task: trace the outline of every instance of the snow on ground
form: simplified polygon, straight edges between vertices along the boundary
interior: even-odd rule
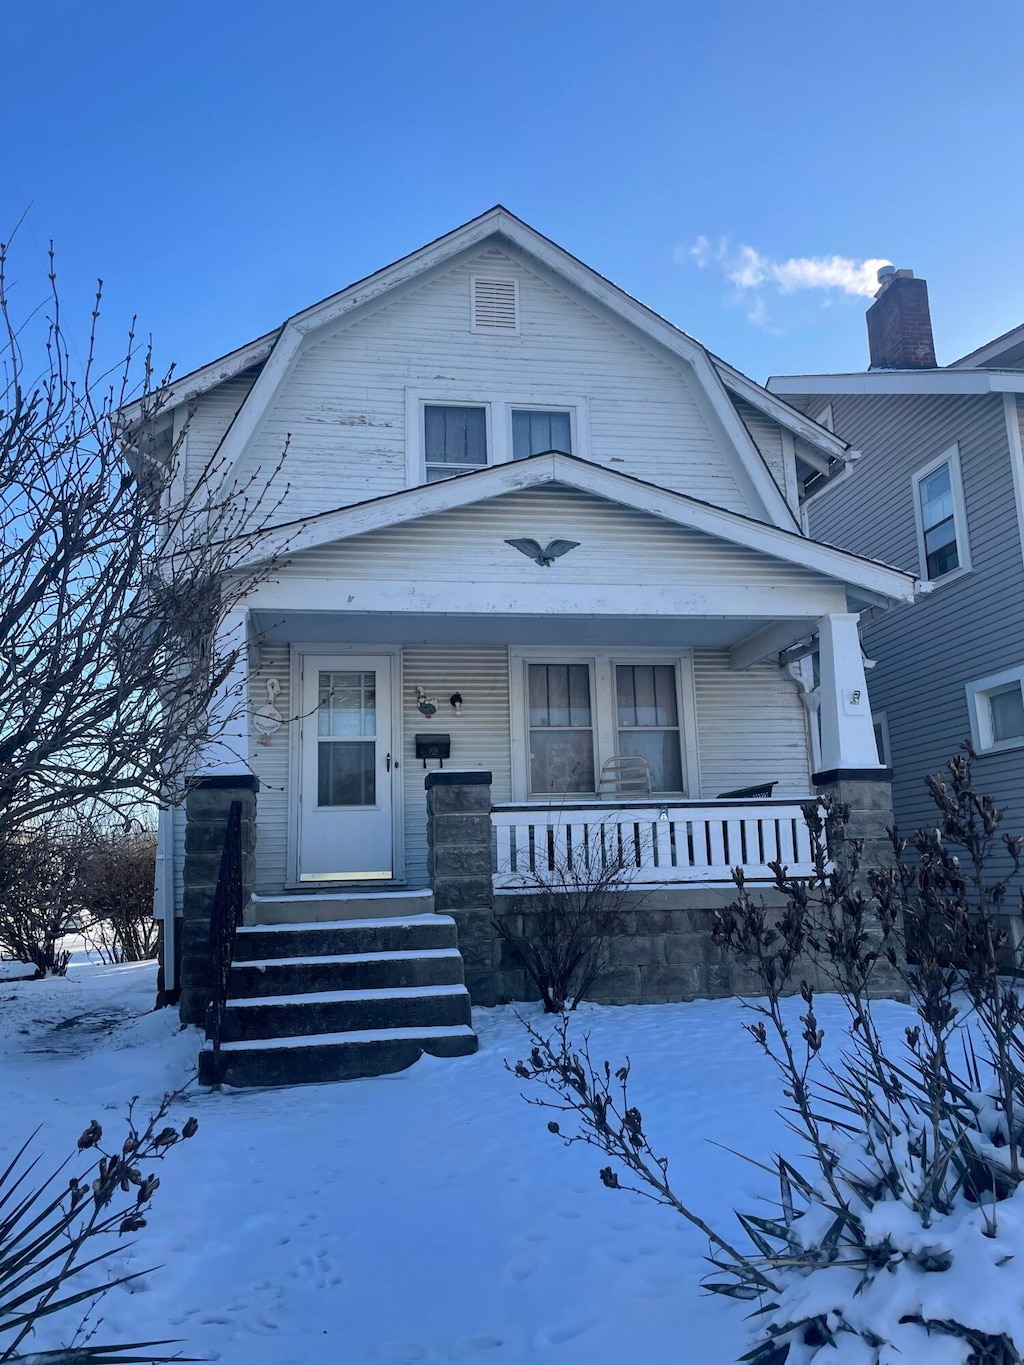
[[[700,1293],[707,1243],[674,1212],[599,1184],[600,1153],[580,1146],[567,1150],[545,1127],[550,1114],[522,1103],[522,1086],[503,1066],[525,1054],[523,1029],[511,1008],[473,1012],[482,1047],[474,1058],[429,1059],[396,1076],[293,1089],[197,1094],[175,1117],[196,1113],[200,1132],[165,1161],[150,1223],[131,1254],[133,1268],[160,1266],[132,1292],[119,1288],[105,1298],[99,1340],[178,1337],[183,1354],[239,1365],[527,1365],[680,1365],[726,1365],[744,1350],[744,1306]],[[119,1132],[118,1117],[135,1093],[150,1107],[194,1070],[198,1034],[178,1028],[174,1010],[151,1011],[156,975],[152,964],[102,967],[77,954],[67,980],[0,982],[0,1158],[40,1123],[46,1150],[64,1155],[91,1117]],[[631,1092],[657,1148],[669,1156],[678,1194],[710,1221],[732,1232],[731,1207],[757,1211],[759,1198],[772,1193],[769,1178],[712,1143],[762,1156],[793,1143],[774,1112],[778,1095],[771,1069],[741,1027],[743,1013],[737,1001],[645,1007],[581,1007],[574,1030],[591,1032],[593,1056],[633,1060]],[[836,1001],[821,998],[817,1014],[836,1041],[842,1019]],[[878,1017],[900,1034],[909,1010],[885,1003]]]

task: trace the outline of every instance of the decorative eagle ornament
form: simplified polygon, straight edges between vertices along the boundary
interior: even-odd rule
[[[566,539],[555,539],[542,548],[538,541],[532,538],[515,538],[506,540],[505,542],[536,562],[539,566],[550,567],[556,559],[563,556],[581,543]]]

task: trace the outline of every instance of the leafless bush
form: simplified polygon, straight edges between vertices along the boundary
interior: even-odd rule
[[[92,1330],[86,1332],[88,1314],[110,1289],[137,1279],[149,1271],[136,1271],[105,1278],[96,1270],[133,1243],[120,1240],[144,1228],[160,1179],[145,1166],[161,1161],[174,1145],[194,1135],[199,1125],[192,1117],[179,1130],[164,1122],[177,1095],[169,1095],[143,1127],[135,1122],[133,1101],[127,1116],[127,1133],[119,1149],[106,1150],[101,1126],[93,1119],[78,1140],[76,1156],[87,1164],[69,1177],[67,1171],[75,1158],[67,1158],[42,1182],[33,1175],[38,1158],[30,1157],[31,1138],[0,1175],[0,1361],[31,1365],[108,1365],[130,1361],[150,1365],[173,1357],[151,1348],[173,1344],[165,1341],[102,1346],[91,1342]],[[64,1351],[25,1355],[19,1352],[43,1320],[72,1312],[79,1323]],[[118,1241],[98,1250],[113,1237]]]
[[[566,1141],[593,1144],[616,1162],[600,1171],[604,1184],[621,1189],[619,1170],[629,1171],[639,1192],[677,1209],[710,1237],[716,1273],[706,1289],[757,1304],[753,1347],[743,1359],[756,1365],[802,1365],[818,1358],[843,1365],[940,1358],[969,1365],[1019,1365],[1024,1358],[1024,1313],[1016,1281],[1024,1240],[1019,1209],[1024,1198],[1024,1016],[1016,973],[1006,976],[1006,916],[1020,882],[1021,838],[1000,833],[1000,815],[989,799],[973,790],[969,749],[927,782],[937,808],[937,825],[907,840],[892,832],[893,865],[863,869],[861,843],[847,839],[845,856],[831,864],[826,840],[843,835],[849,810],[828,802],[806,808],[817,871],[803,882],[776,866],[776,885],[787,897],[784,911],[770,910],[750,894],[737,870],[738,898],[717,920],[715,940],[755,972],[764,998],[750,1002],[749,1034],[779,1071],[787,1120],[807,1153],[802,1163],[773,1158],[779,1194],[774,1212],[737,1215],[750,1250],[737,1249],[693,1216],[669,1185],[667,1163],[653,1155],[640,1112],[627,1095],[628,1067],[592,1066],[587,1049],[573,1050],[564,1024],[551,1039],[531,1030],[532,1051],[515,1073],[548,1089],[538,1102],[570,1116],[548,1125]],[[794,977],[807,956],[841,998],[849,1018],[841,1051],[826,1059],[813,988]],[[873,1000],[880,973],[901,980],[911,990],[918,1018],[899,1048],[877,1026]],[[804,1006],[795,1024],[780,997],[798,985]],[[908,916],[915,926],[917,961],[907,964],[903,927]],[[997,1322],[985,1305],[1003,1304]]]
[[[77,890],[84,918],[86,938],[103,960],[111,963],[136,962],[156,957],[158,944],[157,923],[153,917],[156,846],[156,835],[152,829],[129,824],[120,828],[85,826],[82,831],[82,845],[78,863]]]
[[[71,955],[64,945],[65,936],[81,926],[81,913],[76,894],[76,866],[63,830],[55,822],[49,822],[8,841],[0,861],[0,954],[35,968],[37,976],[64,975]]]
[[[570,841],[556,838],[557,825],[537,829],[537,838],[547,845],[534,851],[529,870],[521,871],[523,934],[518,936],[504,917],[496,916],[492,923],[536,988],[547,1014],[575,1008],[586,997],[607,961],[609,940],[624,931],[628,916],[641,898],[632,888],[641,860],[638,850],[641,834],[635,831],[633,844],[619,837],[614,820],[589,825],[585,841],[574,847]]]

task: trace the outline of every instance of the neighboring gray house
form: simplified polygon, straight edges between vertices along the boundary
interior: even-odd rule
[[[862,452],[827,479],[811,475],[802,512],[809,535],[917,573],[931,590],[911,610],[899,606],[863,631],[864,648],[877,663],[868,676],[880,757],[895,770],[893,797],[898,824],[907,829],[931,822],[934,808],[923,783],[970,735],[978,753],[976,785],[1005,809],[1004,830],[1024,832],[1024,470],[1021,423],[1024,416],[1024,325],[946,366],[936,366],[926,282],[890,267],[879,273],[881,287],[867,315],[871,367],[866,373],[776,377],[767,387]]]

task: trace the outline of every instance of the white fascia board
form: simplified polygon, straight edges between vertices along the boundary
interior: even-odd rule
[[[271,352],[280,333],[279,328],[198,369],[172,381],[165,391],[162,412],[168,412],[229,380],[265,359]],[[120,411],[130,424],[140,415],[140,402],[124,405]]]
[[[548,454],[495,466],[337,510],[267,531],[253,544],[252,564],[276,555],[292,555],[303,550],[387,528],[513,492],[556,483],[584,491],[613,502],[801,566],[891,602],[915,600],[915,576],[806,538],[801,533],[761,522],[568,455]]]
[[[845,459],[849,446],[846,442],[717,357],[711,359],[726,388],[810,444],[815,445],[833,459]]]
[[[830,375],[773,376],[766,383],[770,391],[783,396],[811,396],[893,394],[921,395],[968,394],[985,394],[1001,392],[1024,392],[1024,372],[936,369],[916,371],[885,371]]]

